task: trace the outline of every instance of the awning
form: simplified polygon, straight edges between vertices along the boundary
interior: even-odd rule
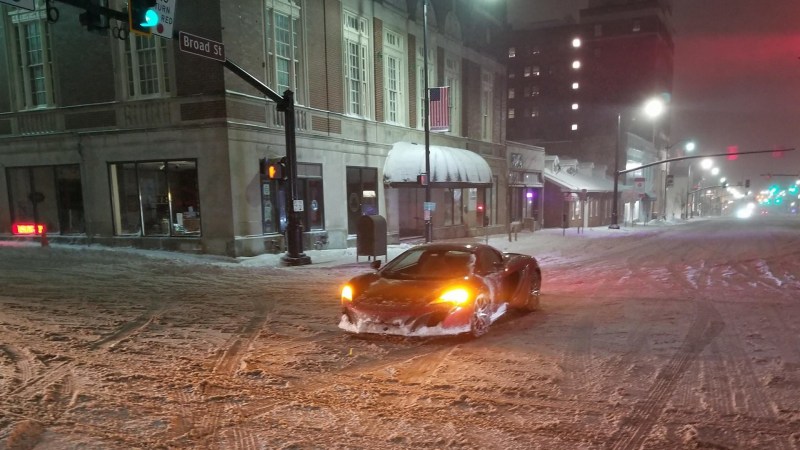
[[[556,173],[547,168],[544,173],[545,179],[559,186],[564,191],[578,192],[585,189],[589,192],[613,192],[613,181],[605,177],[601,178],[579,173],[572,173],[562,170]]]
[[[492,174],[491,169],[483,157],[471,151],[457,148],[430,145],[430,159],[431,175],[428,182],[439,187],[464,187],[487,186],[492,185]],[[425,172],[425,145],[406,142],[399,142],[394,144],[387,157],[384,167],[384,183],[390,185],[417,184],[417,176]]]

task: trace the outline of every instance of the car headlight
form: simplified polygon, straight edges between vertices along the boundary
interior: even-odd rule
[[[449,289],[442,293],[433,303],[449,303],[455,306],[460,306],[466,304],[471,298],[470,291],[467,289],[459,287],[460,288],[455,288]]]
[[[353,298],[353,289],[350,285],[346,285],[342,288],[341,295],[341,299],[342,303],[348,302],[352,302]]]

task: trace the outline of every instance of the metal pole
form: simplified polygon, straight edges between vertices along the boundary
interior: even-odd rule
[[[427,18],[428,0],[423,0],[423,43],[424,95],[424,121],[425,155],[425,169],[426,173],[425,196],[426,207],[431,203],[431,184],[433,181],[430,162],[430,128],[429,105],[429,90],[428,67],[428,41]],[[432,211],[424,210],[423,212],[425,219],[425,243],[432,242]]]
[[[618,193],[619,163],[621,124],[621,117],[622,113],[618,113],[617,128],[614,163],[614,176],[612,206],[611,220],[610,229],[619,229],[618,218]]]
[[[311,264],[311,258],[303,253],[302,238],[302,226],[299,216],[299,211],[295,207],[295,200],[303,201],[298,199],[297,178],[296,144],[295,135],[295,114],[292,90],[285,90],[283,97],[283,101],[278,109],[284,113],[285,129],[286,154],[288,174],[288,179],[290,198],[287,206],[289,209],[287,229],[287,252],[281,259],[282,263],[291,266]]]

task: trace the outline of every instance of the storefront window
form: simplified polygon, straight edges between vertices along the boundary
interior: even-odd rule
[[[6,172],[10,202],[12,223],[23,223],[21,222],[44,224],[49,233],[69,234],[84,233],[84,215],[79,165],[64,165],[60,166],[47,166],[8,168]]]
[[[110,174],[115,234],[120,235],[172,236],[199,235],[201,231],[198,183],[196,161],[165,161],[110,164]]]

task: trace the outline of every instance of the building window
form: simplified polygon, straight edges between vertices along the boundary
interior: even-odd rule
[[[113,163],[109,165],[109,176],[112,193],[111,197],[114,235],[157,236],[199,236],[201,232],[199,191],[196,160],[170,160],[139,162]]]
[[[533,47],[531,50],[531,55],[539,55],[541,52],[540,48],[538,47]]]
[[[571,109],[573,110],[577,110],[579,109],[579,105],[578,103],[574,103],[571,105]]]
[[[126,81],[128,98],[151,98],[169,95],[170,91],[169,60],[167,46],[168,40],[151,36],[147,37],[131,34],[127,41],[119,41],[124,48],[126,68]]]
[[[11,219],[12,223],[44,224],[48,234],[84,234],[84,210],[80,168],[79,164],[69,165],[25,167],[6,168],[6,175]]]
[[[267,83],[281,95],[287,90],[293,90],[295,101],[301,104],[306,102],[305,91],[302,87],[304,76],[302,64],[302,49],[301,10],[297,4],[284,0],[276,0],[268,3],[265,16],[265,30],[267,61]]]
[[[578,70],[576,69],[580,69],[581,65],[581,62],[578,60],[576,60],[572,62],[572,68]]]
[[[515,109],[513,108],[509,108],[508,111],[508,119],[514,119],[515,117]]]
[[[578,90],[579,88],[579,83],[577,82],[573,82],[572,85],[572,89],[574,90]]]
[[[486,141],[491,141],[493,137],[493,103],[494,95],[493,91],[494,85],[494,77],[492,73],[484,70],[482,74],[481,113],[481,138]]]
[[[445,58],[445,65],[444,72],[445,86],[449,86],[450,110],[450,130],[451,134],[460,135],[461,119],[460,107],[461,105],[461,68],[460,61],[455,57],[451,56]]]
[[[305,231],[314,230],[324,230],[324,207],[322,165],[317,163],[297,163],[297,171],[298,197],[304,201],[304,210],[300,215],[302,225]]]
[[[375,215],[379,214],[378,188],[378,168],[348,166],[346,169],[346,185],[347,205],[348,233],[353,235],[357,233],[357,227],[358,219],[364,215]]]
[[[52,67],[52,49],[50,33],[50,25],[46,19],[46,14],[44,10],[32,12],[20,9],[16,9],[9,13],[11,21],[10,28],[12,48],[8,52],[18,69],[16,73],[18,78],[16,82],[17,90],[20,94],[18,107],[22,110],[54,106],[54,89]]]
[[[572,41],[572,47],[575,48],[580,48],[582,44],[582,43],[581,39],[576,37]]]
[[[406,117],[406,109],[405,94],[407,91],[404,74],[406,73],[404,61],[405,49],[404,43],[402,37],[398,34],[391,31],[387,31],[385,36],[383,53],[384,57],[385,95],[385,107],[386,121],[392,123],[405,125]]]
[[[515,97],[515,89],[513,88],[509,88],[508,91],[508,98],[510,99],[514,99]]]
[[[444,226],[459,225],[463,223],[463,218],[462,214],[463,208],[463,194],[462,189],[449,188],[444,190]]]
[[[420,129],[424,129],[425,123],[425,86],[424,81],[425,72],[424,67],[423,46],[418,46],[417,51],[417,65],[418,69],[417,84],[418,102],[417,127]],[[429,45],[428,58],[428,81],[429,85],[435,82],[435,74],[436,62],[434,50]]]
[[[538,86],[532,86],[531,89],[531,96],[533,96],[534,97],[539,95],[540,94],[540,90]]]
[[[641,23],[639,20],[635,20],[633,24],[632,30],[633,32],[637,32],[641,31]]]
[[[532,72],[532,68],[529,66],[525,66],[524,69],[524,77],[530,77]]]
[[[515,58],[516,54],[516,50],[515,47],[510,47],[508,50],[508,57],[511,58]]]
[[[530,117],[535,118],[539,116],[539,112],[537,108],[532,108],[530,112]]]
[[[370,84],[368,76],[370,72],[369,49],[369,34],[367,20],[348,11],[344,11],[344,54],[346,113],[353,115],[366,118],[370,116],[369,112]]]
[[[508,78],[511,79],[515,79],[515,73],[513,72],[509,72],[508,74]]]
[[[578,124],[573,123],[571,126],[571,130],[573,131],[577,131],[578,129]]]

